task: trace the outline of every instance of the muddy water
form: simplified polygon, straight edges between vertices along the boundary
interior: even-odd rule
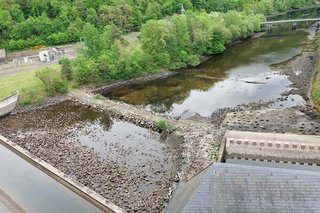
[[[288,60],[299,54],[308,40],[308,33],[301,31],[291,31],[281,34],[274,33],[260,38],[242,43],[228,49],[224,54],[217,56],[195,68],[182,71],[176,76],[163,80],[142,85],[134,86],[130,86],[112,91],[107,92],[105,95],[111,98],[120,100],[131,104],[144,106],[148,109],[164,113],[168,115],[184,119],[192,116],[196,114],[206,117],[210,117],[211,113],[219,108],[232,107],[242,104],[247,104],[260,101],[265,102],[275,100],[281,97],[281,94],[290,90],[291,81],[289,81],[287,76],[281,74],[271,66]],[[276,103],[272,106],[276,108],[290,107],[304,104],[302,97],[293,95],[284,103]],[[305,15],[312,18],[319,10],[311,10],[310,14],[308,11],[290,14],[295,18]],[[288,18],[285,16],[276,19]]]

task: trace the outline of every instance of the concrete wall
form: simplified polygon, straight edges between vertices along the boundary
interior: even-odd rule
[[[8,114],[15,108],[18,98],[19,94],[18,93],[14,95],[2,100],[1,102],[0,100],[0,117]]]
[[[53,178],[79,195],[100,209],[107,213],[125,213],[126,211],[100,195],[94,191],[85,186],[78,182],[71,179],[65,174],[59,170],[37,157],[33,155],[29,152],[6,138],[0,135],[0,145],[3,145],[13,152],[27,161],[48,175]]]

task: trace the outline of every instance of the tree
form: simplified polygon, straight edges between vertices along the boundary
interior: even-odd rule
[[[59,63],[62,65],[61,68],[61,72],[62,78],[67,80],[70,81],[72,80],[72,69],[71,64],[69,59],[65,58],[61,59]]]

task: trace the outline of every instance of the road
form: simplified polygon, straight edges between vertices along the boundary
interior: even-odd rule
[[[19,73],[25,72],[29,72],[45,67],[53,65],[58,64],[58,60],[49,63],[41,62],[39,61],[37,53],[35,56],[35,51],[33,50],[29,50],[31,51],[24,51],[16,52],[10,56],[8,57],[12,60],[5,64],[0,64],[0,78],[6,77],[18,74]],[[65,50],[65,57],[71,60],[75,59],[77,55],[76,50],[77,48],[77,44],[73,44],[75,45],[70,45],[60,46],[60,50],[61,49]],[[24,64],[18,66],[12,62],[13,57],[18,57],[20,60],[23,55],[23,57],[28,56],[30,60],[31,58],[33,62],[34,63]]]

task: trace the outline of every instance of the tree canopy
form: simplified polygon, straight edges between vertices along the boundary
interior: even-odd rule
[[[230,10],[244,11],[247,13],[261,13],[265,14],[277,11],[282,11],[314,3],[316,0],[97,0],[93,1],[89,0],[0,0],[0,47],[4,47],[9,50],[14,50],[28,48],[38,45],[51,44],[62,44],[79,41],[82,32],[87,24],[94,26],[101,33],[107,25],[115,25],[121,32],[127,32],[140,30],[141,26],[149,20],[159,20],[171,15],[180,13],[182,3],[187,11],[201,11],[209,13],[213,11],[222,12],[226,12]]]

